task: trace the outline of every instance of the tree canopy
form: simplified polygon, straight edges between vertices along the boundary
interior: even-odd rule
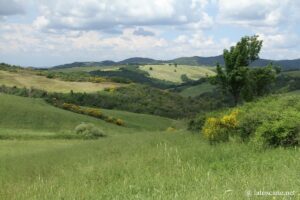
[[[242,38],[236,45],[231,47],[229,50],[225,49],[223,53],[224,60],[225,64],[223,67],[217,64],[217,74],[213,82],[218,85],[222,88],[224,92],[230,93],[233,98],[235,106],[241,101],[241,95],[247,96],[247,99],[251,99],[254,95],[258,96],[263,94],[267,87],[275,78],[275,70],[270,66],[265,69],[255,69],[257,68],[250,69],[249,66],[251,63],[259,58],[259,54],[262,47],[263,41],[258,39],[257,35],[252,36],[246,36]]]

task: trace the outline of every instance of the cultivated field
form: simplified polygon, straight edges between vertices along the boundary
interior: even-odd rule
[[[0,84],[3,84],[7,86],[11,86],[24,87],[30,88],[33,87],[39,89],[45,90],[51,92],[69,92],[72,90],[75,92],[91,92],[100,91],[106,88],[116,87],[121,86],[121,85],[117,83],[107,82],[100,83],[82,82],[71,82],[54,79],[50,79],[43,76],[40,76],[29,73],[23,72],[25,73],[17,73],[5,71],[0,71]]]
[[[190,79],[196,80],[202,77],[211,76],[215,74],[216,73],[212,71],[213,68],[201,66],[195,66],[179,65],[176,67],[173,65],[164,64],[166,65],[150,65],[140,66],[139,68],[142,70],[147,71],[150,75],[151,77],[172,82],[179,83],[183,82],[181,78],[181,76],[185,74]]]

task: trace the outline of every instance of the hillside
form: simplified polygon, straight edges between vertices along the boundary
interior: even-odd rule
[[[0,184],[1,190],[0,199],[85,199],[87,196],[92,199],[199,199],[208,200],[213,192],[215,199],[244,199],[245,191],[263,188],[280,189],[288,191],[296,191],[298,188],[300,160],[298,158],[300,153],[298,148],[283,148],[259,150],[249,144],[241,144],[236,141],[215,145],[211,145],[198,134],[191,134],[185,130],[157,131],[142,131],[138,129],[128,129],[104,123],[94,119],[51,107],[40,100],[10,96],[0,94],[1,132],[3,135],[3,128],[7,129],[6,134],[32,134],[31,129],[35,130],[34,134],[52,135],[57,126],[67,131],[78,123],[84,121],[93,122],[105,130],[109,136],[95,140],[25,140],[0,140]],[[119,116],[123,115],[141,124],[147,124],[148,127],[155,126],[162,118],[148,117],[144,118],[144,115],[136,115],[136,119],[132,114],[115,111],[106,111]],[[255,115],[254,111],[259,111],[261,106],[267,111],[268,99],[243,107]],[[293,102],[284,102],[284,98],[279,101],[272,100],[272,106],[276,105],[276,111],[288,103],[291,107]],[[173,123],[167,120],[163,123]],[[20,122],[18,126],[14,121]],[[21,130],[16,128],[27,128]]]
[[[211,92],[212,90],[216,88],[216,86],[212,85],[209,83],[206,82],[198,85],[197,85],[189,87],[186,88],[181,91],[180,94],[181,95],[185,97],[195,97],[207,92]]]
[[[150,77],[158,79],[172,82],[177,83],[181,83],[185,81],[186,81],[182,76],[186,75],[186,79],[195,80],[208,76],[211,76],[215,74],[212,70],[206,67],[181,65],[175,65],[177,66],[171,65],[166,64],[164,65],[149,65],[141,66],[138,68],[149,73]]]
[[[109,116],[124,119],[126,126],[124,127],[120,127],[95,118],[67,111],[52,106],[39,99],[35,99],[2,94],[0,96],[0,119],[0,137],[7,135],[11,135],[24,137],[33,135],[38,136],[54,136],[58,134],[71,134],[77,125],[83,122],[92,123],[104,130],[108,134],[113,134],[126,133],[134,131],[138,131],[149,130],[153,131],[160,130],[164,130],[176,123],[177,121],[166,118],[151,115],[130,113],[130,112],[107,110],[100,110]]]
[[[44,76],[40,76],[30,73],[25,72],[19,73],[4,71],[0,70],[0,84],[3,84],[7,86],[27,87],[28,88],[34,87],[34,88],[43,90],[51,92],[69,92],[72,90],[75,92],[93,92],[103,90],[106,88],[116,87],[121,86],[121,84],[109,82],[98,83],[84,82],[76,82],[64,81],[56,79],[51,79]]]

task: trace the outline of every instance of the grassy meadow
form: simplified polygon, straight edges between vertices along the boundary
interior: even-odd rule
[[[34,87],[35,88],[48,91],[51,92],[69,92],[72,90],[75,92],[91,92],[100,91],[106,88],[116,87],[121,86],[121,84],[109,82],[98,83],[84,82],[74,82],[64,81],[56,79],[50,79],[43,76],[33,75],[35,74],[23,72],[25,73],[17,73],[5,71],[0,71],[0,84],[2,85],[3,84],[7,86],[27,87],[28,88]]]
[[[150,77],[154,78],[168,81],[176,83],[181,83],[183,82],[181,78],[181,76],[185,74],[189,79],[196,80],[202,77],[210,76],[215,74],[211,67],[197,66],[177,65],[177,67],[173,66],[175,65],[163,64],[165,65],[150,65],[140,66],[139,69],[146,71],[150,74]]]
[[[173,199],[248,199],[245,191],[295,191],[299,189],[300,179],[299,168],[300,164],[299,155],[299,149],[275,149],[263,151],[258,151],[247,145],[235,144],[224,144],[213,147],[199,138],[199,135],[192,135],[182,131],[177,132],[151,132],[123,134],[118,134],[103,139],[82,141],[78,140],[43,140],[21,141],[10,140],[0,141],[0,199],[30,199],[34,200],[47,199]]]
[[[294,71],[287,71],[282,73],[286,75],[287,75],[291,77],[298,78],[300,77],[300,70],[296,70]]]
[[[34,99],[9,95],[0,94],[0,113],[1,117],[0,124],[0,138],[15,138],[30,139],[57,138],[67,136],[71,137],[74,136],[74,128],[82,122],[88,123],[92,123],[104,130],[104,132],[108,135],[141,131],[147,130],[148,131],[158,131],[165,130],[169,127],[174,126],[183,126],[179,122],[170,119],[157,116],[143,114],[139,114],[122,111],[106,110],[101,110],[103,113],[113,117],[117,117],[123,119],[125,122],[125,127],[120,127],[106,122],[102,120],[87,116],[60,109],[52,106],[40,99]]]
[[[211,83],[205,82],[207,83],[204,83],[197,85],[189,87],[181,91],[180,94],[185,97],[193,97],[198,96],[202,94],[207,92],[211,92],[215,87],[216,86],[209,84]]]
[[[127,126],[121,127],[108,123],[101,120],[52,107],[40,99],[34,99],[0,94],[0,112],[1,116],[0,125],[0,136],[5,136],[6,140],[0,140],[0,199],[28,199],[32,200],[49,199],[202,199],[247,199],[246,191],[298,191],[300,183],[300,175],[299,171],[300,161],[300,153],[299,148],[283,148],[259,150],[250,145],[234,142],[215,145],[211,145],[198,134],[192,134],[184,129],[183,122],[155,116],[112,110],[101,110],[105,114],[124,119]],[[102,128],[107,136],[96,140],[66,139],[57,135],[72,135],[74,127],[81,122],[93,123],[98,127]]]

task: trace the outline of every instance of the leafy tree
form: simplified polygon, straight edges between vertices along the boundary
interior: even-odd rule
[[[232,96],[234,100],[234,104],[237,105],[241,98],[241,94],[242,90],[246,87],[248,83],[247,78],[249,74],[248,72],[249,70],[248,66],[254,61],[260,57],[258,56],[262,46],[262,41],[258,39],[258,35],[255,35],[250,37],[248,36],[243,37],[236,45],[231,47],[230,50],[224,49],[223,55],[225,63],[225,67],[223,69],[218,63],[217,68],[217,74],[214,80],[214,83],[220,86],[224,91],[229,92]]]
[[[276,78],[276,74],[280,73],[271,65],[266,66],[268,67],[259,67],[248,70],[247,85],[244,89],[243,88],[242,95],[245,100],[251,100],[256,97],[261,96],[263,96],[271,91],[271,84],[275,82]]]

